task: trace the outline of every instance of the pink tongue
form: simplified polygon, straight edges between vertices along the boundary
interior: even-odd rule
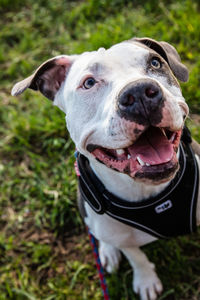
[[[173,145],[169,142],[167,138],[162,132],[159,128],[153,127],[149,129],[143,134],[141,136],[132,146],[128,147],[128,150],[132,158],[136,159],[138,157],[145,163],[147,163],[151,165],[155,165],[165,163],[171,160],[173,155]]]

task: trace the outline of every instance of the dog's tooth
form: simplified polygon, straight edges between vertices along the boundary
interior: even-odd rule
[[[128,153],[127,158],[130,159],[131,157],[130,153],[129,155]]]
[[[166,136],[165,130],[162,128],[160,128],[163,134]]]
[[[142,166],[146,165],[145,164],[139,156],[138,155],[137,159],[140,165]]]
[[[123,149],[116,149],[117,156],[118,155],[123,155],[125,153]]]
[[[146,166],[150,166],[150,164],[148,163],[146,163]]]
[[[170,141],[172,144],[176,136],[176,132],[174,132],[170,138],[169,142]]]

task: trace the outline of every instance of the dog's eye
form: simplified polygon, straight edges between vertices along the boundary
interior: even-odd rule
[[[94,78],[93,77],[89,77],[91,78],[88,78],[84,81],[83,86],[85,89],[89,89],[93,87],[94,86],[96,82]]]
[[[153,58],[151,61],[151,66],[155,69],[160,69],[161,67],[161,63],[159,59],[157,58]]]

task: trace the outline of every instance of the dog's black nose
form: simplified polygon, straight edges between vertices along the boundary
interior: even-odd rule
[[[150,124],[155,125],[161,122],[162,116],[162,108],[164,104],[163,94],[161,89],[157,82],[153,80],[148,79],[138,80],[130,83],[123,88],[120,93],[118,97],[118,112],[120,116],[128,120],[133,121],[145,125]]]

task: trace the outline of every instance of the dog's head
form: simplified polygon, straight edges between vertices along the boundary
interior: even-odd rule
[[[89,158],[96,159],[110,168],[128,175],[135,179],[156,184],[167,181],[174,177],[178,168],[177,152],[184,121],[188,113],[188,107],[182,95],[178,80],[187,81],[188,77],[188,70],[181,62],[178,54],[174,47],[165,42],[160,42],[147,38],[135,38],[116,45],[107,50],[101,48],[97,51],[84,53],[80,55],[66,56],[58,56],[45,62],[29,77],[15,85],[12,91],[13,96],[20,94],[27,88],[39,90],[57,106],[66,113],[66,120],[68,129],[79,151]]]

